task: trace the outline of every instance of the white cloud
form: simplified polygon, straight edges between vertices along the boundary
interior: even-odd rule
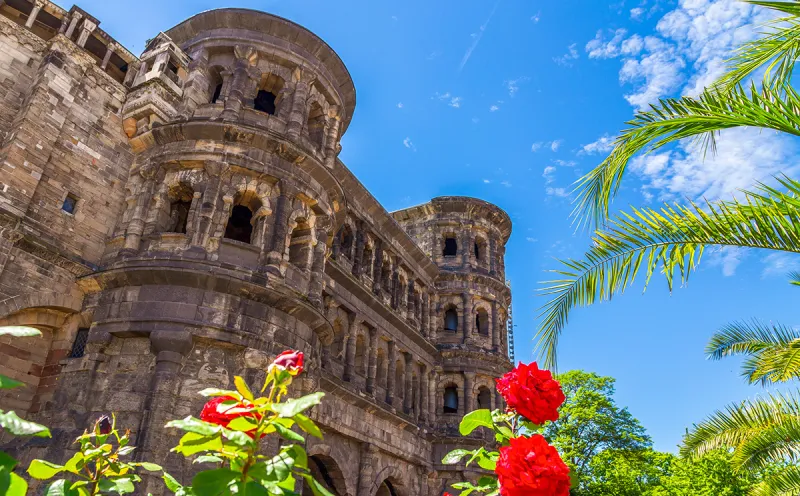
[[[397,109],[402,109],[404,106],[405,105],[401,102],[397,103]]]
[[[501,1],[497,0],[489,16],[486,20],[480,27],[478,32],[471,35],[473,39],[472,44],[468,48],[464,56],[463,57],[459,67],[459,71],[463,70],[463,69],[480,43],[484,34],[496,11]]]
[[[539,151],[545,143],[543,142],[535,142],[537,143],[533,143],[531,147],[531,151],[534,152],[534,153]]]
[[[630,15],[631,19],[636,20],[641,20],[641,19],[645,12],[645,9],[641,7],[637,7],[630,10]]]
[[[752,128],[738,128],[723,131],[717,138],[717,155],[709,153],[705,156],[698,142],[684,140],[674,150],[637,157],[631,162],[632,168],[644,181],[645,189],[658,191],[660,200],[681,199],[687,197],[693,200],[704,200],[729,199],[744,189],[752,188],[757,182],[769,181],[773,176],[782,173],[792,176],[800,171],[800,159],[797,146],[791,138],[771,132],[765,132]]]
[[[526,241],[533,243],[539,242],[538,241],[538,239],[533,237],[526,237]]]
[[[484,179],[483,182],[485,184],[490,184],[491,182],[490,180],[486,179]]]
[[[489,109],[490,112],[495,112],[499,110],[501,108],[497,105],[492,105]]]
[[[460,108],[463,98],[461,97],[455,96],[448,92],[441,94],[438,92],[436,92],[434,98],[446,103],[450,106],[454,108]]]
[[[556,167],[552,166],[546,166],[543,172],[542,177],[546,179],[546,184],[549,184],[555,181],[555,177]]]
[[[574,167],[578,163],[574,161],[569,161],[558,159],[554,160],[552,162],[561,167]]]
[[[594,142],[582,146],[578,153],[580,155],[586,154],[589,155],[600,153],[609,153],[613,148],[613,144],[615,139],[607,134],[605,134]]]
[[[564,140],[557,140],[551,141],[549,145],[552,151],[554,152],[558,151],[563,141]]]
[[[507,87],[510,97],[514,97],[519,90],[520,84],[527,82],[530,78],[523,76],[516,79],[505,81],[506,89]]]
[[[602,30],[598,31],[594,39],[588,42],[585,48],[590,58],[596,58],[603,59],[617,57],[620,53],[621,45],[624,38],[627,33],[625,29],[620,28],[613,32],[613,36],[610,41],[605,41],[605,37]]]
[[[502,180],[500,184],[508,188],[512,187],[512,183],[510,181],[504,180],[503,182]]]
[[[412,151],[416,152],[417,150],[411,139],[407,136],[403,141],[403,145],[407,148],[412,150]]]
[[[564,198],[569,196],[569,192],[564,188],[558,188],[548,187],[545,191],[548,196],[551,196],[560,197]]]
[[[709,265],[712,267],[721,267],[723,276],[728,277],[735,275],[737,269],[747,254],[747,249],[736,247],[724,247],[713,251],[709,257]]]
[[[574,43],[567,48],[567,53],[559,57],[552,59],[558,64],[566,67],[570,67],[574,64],[571,62],[579,58],[579,54],[577,48],[577,43]]]
[[[538,12],[538,13],[531,17],[531,21],[535,23],[538,23],[540,20],[541,12]]]
[[[474,124],[476,124],[480,122],[480,119],[478,117],[474,117],[471,119]]]
[[[785,277],[791,272],[800,270],[800,257],[794,254],[784,253],[772,253],[765,256],[762,260],[764,267],[762,273],[762,277]]]

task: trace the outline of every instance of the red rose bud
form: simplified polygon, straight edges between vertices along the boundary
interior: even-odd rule
[[[107,435],[111,433],[112,429],[112,423],[110,419],[107,415],[103,415],[96,421],[95,428],[95,432],[100,435]]]
[[[272,365],[279,367],[290,372],[290,374],[294,376],[299,374],[303,371],[304,359],[304,354],[301,352],[293,350],[286,350],[277,356]]]
[[[514,369],[497,380],[497,389],[505,400],[509,409],[526,418],[535,424],[542,425],[546,421],[555,421],[559,418],[558,409],[565,401],[565,396],[559,383],[552,378],[552,374],[545,370],[539,370],[536,362],[529,365],[521,364]]]
[[[510,439],[510,445],[501,448],[496,468],[500,489],[500,496],[569,496],[570,486],[569,469],[560,457],[556,449],[548,444],[544,437],[538,434],[529,438],[525,437],[514,438]]]
[[[200,420],[227,428],[228,424],[236,418],[241,417],[248,417],[258,421],[261,419],[260,413],[243,410],[249,407],[232,396],[220,396],[212,399],[205,404],[200,415]],[[255,435],[255,429],[246,433],[252,437]],[[223,405],[223,402],[237,402],[234,404]]]

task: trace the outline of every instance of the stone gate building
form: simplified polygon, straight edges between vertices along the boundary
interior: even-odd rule
[[[504,250],[512,228],[508,215],[495,206],[473,198],[443,197],[390,215],[336,156],[355,107],[355,88],[344,64],[324,40],[290,21],[260,12],[228,8],[199,14],[152,39],[138,59],[102,30],[98,20],[76,6],[67,11],[46,0],[0,0],[0,325],[31,325],[43,331],[43,337],[0,341],[0,372],[28,385],[0,396],[0,406],[49,425],[54,439],[13,446],[22,458],[64,459],[74,438],[101,413],[116,412],[119,424],[133,430],[138,458],[160,463],[185,483],[191,481],[192,465],[169,452],[178,436],[162,428],[168,420],[197,414],[204,400],[196,392],[206,387],[229,387],[235,374],[256,383],[273,357],[287,347],[305,351],[309,364],[298,386],[305,392],[325,390],[325,401],[311,413],[324,429],[325,440],[308,439],[315,476],[341,496],[437,496],[453,482],[476,476],[468,469],[441,465],[441,456],[452,448],[484,441],[458,438],[456,427],[464,412],[499,405],[492,381],[510,368],[506,328],[511,296],[505,281]],[[148,480],[146,490],[162,493],[157,480]]]

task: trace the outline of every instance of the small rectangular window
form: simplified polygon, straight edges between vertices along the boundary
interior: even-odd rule
[[[70,193],[64,200],[62,207],[63,211],[69,214],[74,214],[77,204],[78,200],[77,196]]]
[[[85,328],[80,328],[82,329],[78,329],[71,351],[68,358],[79,358],[83,357],[85,353],[85,349],[88,339],[89,329]]]

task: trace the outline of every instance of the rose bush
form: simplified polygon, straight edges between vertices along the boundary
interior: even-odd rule
[[[499,451],[488,450],[483,447],[473,450],[457,449],[445,456],[442,463],[449,464],[459,463],[466,458],[466,466],[474,463],[484,470],[494,472],[494,476],[487,475],[478,479],[477,484],[466,482],[454,484],[453,488],[462,490],[460,496],[465,496],[474,492],[487,493],[491,496],[569,496],[570,484],[569,470],[554,447],[550,446],[544,437],[535,433],[547,421],[558,420],[558,409],[566,399],[559,383],[555,381],[549,371],[539,369],[535,362],[529,365],[520,364],[497,381],[497,389],[508,405],[506,411],[477,410],[469,413],[462,419],[459,430],[462,435],[467,436],[480,426],[493,431]]]

